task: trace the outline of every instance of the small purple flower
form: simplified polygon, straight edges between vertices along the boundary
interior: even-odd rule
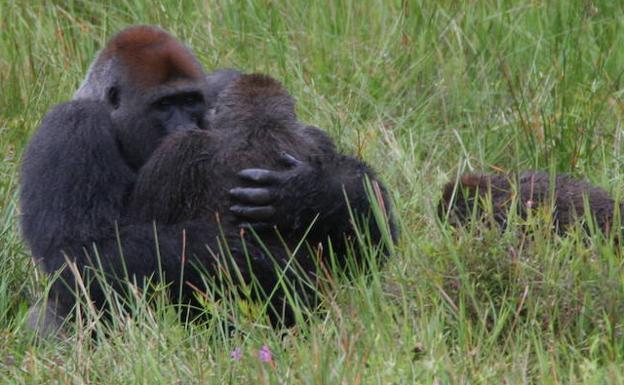
[[[230,352],[230,358],[236,361],[240,361],[242,357],[242,352],[240,347],[238,347],[233,350],[233,351]]]
[[[272,353],[267,345],[263,345],[261,349],[259,350],[258,357],[260,361],[270,363],[273,361],[272,357]]]

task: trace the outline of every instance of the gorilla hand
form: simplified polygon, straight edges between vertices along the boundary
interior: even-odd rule
[[[252,168],[239,171],[238,176],[246,182],[251,182],[254,187],[237,187],[230,190],[230,197],[240,203],[230,207],[230,211],[240,220],[243,227],[251,227],[257,231],[263,231],[276,226],[283,231],[294,230],[299,224],[296,219],[300,216],[295,215],[297,203],[301,193],[306,191],[299,188],[308,183],[317,179],[318,170],[309,163],[301,161],[289,154],[283,152],[279,161],[289,169],[282,171]]]

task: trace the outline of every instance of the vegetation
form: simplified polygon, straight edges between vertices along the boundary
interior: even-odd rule
[[[624,383],[624,270],[621,247],[599,233],[578,228],[563,238],[550,232],[547,210],[526,220],[515,218],[503,233],[476,225],[455,231],[437,218],[436,207],[442,185],[464,171],[513,171],[536,169],[570,173],[605,188],[619,198],[623,196],[624,42],[624,3],[609,0],[525,1],[346,0],[337,2],[250,0],[246,1],[88,0],[0,0],[0,378],[3,383],[122,384],[284,383],[289,384],[466,384],[483,383],[587,384]],[[65,341],[38,341],[24,328],[28,303],[42,294],[46,284],[19,236],[17,186],[20,159],[28,139],[49,107],[70,98],[98,49],[117,30],[135,23],[159,24],[190,45],[207,69],[229,67],[267,73],[281,80],[297,99],[300,119],[328,130],[342,151],[358,155],[374,166],[391,189],[402,236],[391,261],[365,278],[338,281],[324,296],[326,309],[292,330],[273,330],[242,301],[207,304],[215,319],[205,324],[181,324],[166,303],[151,308],[139,299],[130,313],[121,313],[95,338],[79,324]],[[233,314],[232,334],[218,320]]]

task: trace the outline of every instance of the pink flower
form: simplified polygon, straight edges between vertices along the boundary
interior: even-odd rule
[[[240,361],[242,357],[242,352],[239,346],[232,351],[230,353],[230,358],[236,361]]]
[[[261,349],[259,350],[258,357],[260,361],[270,363],[273,361],[272,357],[272,353],[267,345],[263,345]]]

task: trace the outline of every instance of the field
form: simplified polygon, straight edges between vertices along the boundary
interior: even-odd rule
[[[503,233],[477,225],[455,230],[437,217],[436,207],[443,184],[465,171],[517,171],[535,169],[574,174],[624,199],[624,130],[624,3],[610,0],[526,1],[347,0],[336,2],[250,0],[246,1],[0,0],[0,381],[7,384],[206,384],[210,383],[343,384],[624,384],[624,268],[621,248],[602,234],[579,226],[564,237],[550,232],[549,209],[527,219],[514,218]],[[236,313],[232,336],[217,322],[183,325],[165,304],[147,308],[143,302],[128,316],[115,318],[97,338],[79,326],[63,341],[36,340],[24,325],[29,302],[42,295],[47,281],[34,266],[20,236],[17,191],[20,159],[26,144],[49,107],[72,97],[97,50],[119,29],[136,23],[159,24],[190,46],[206,69],[231,68],[267,73],[281,80],[296,99],[299,119],[327,130],[343,152],[356,155],[375,167],[390,189],[402,235],[391,261],[365,278],[338,281],[326,297],[325,310],[292,330],[274,330],[241,304],[214,304],[212,311]],[[259,359],[259,350],[271,351],[270,363]]]

